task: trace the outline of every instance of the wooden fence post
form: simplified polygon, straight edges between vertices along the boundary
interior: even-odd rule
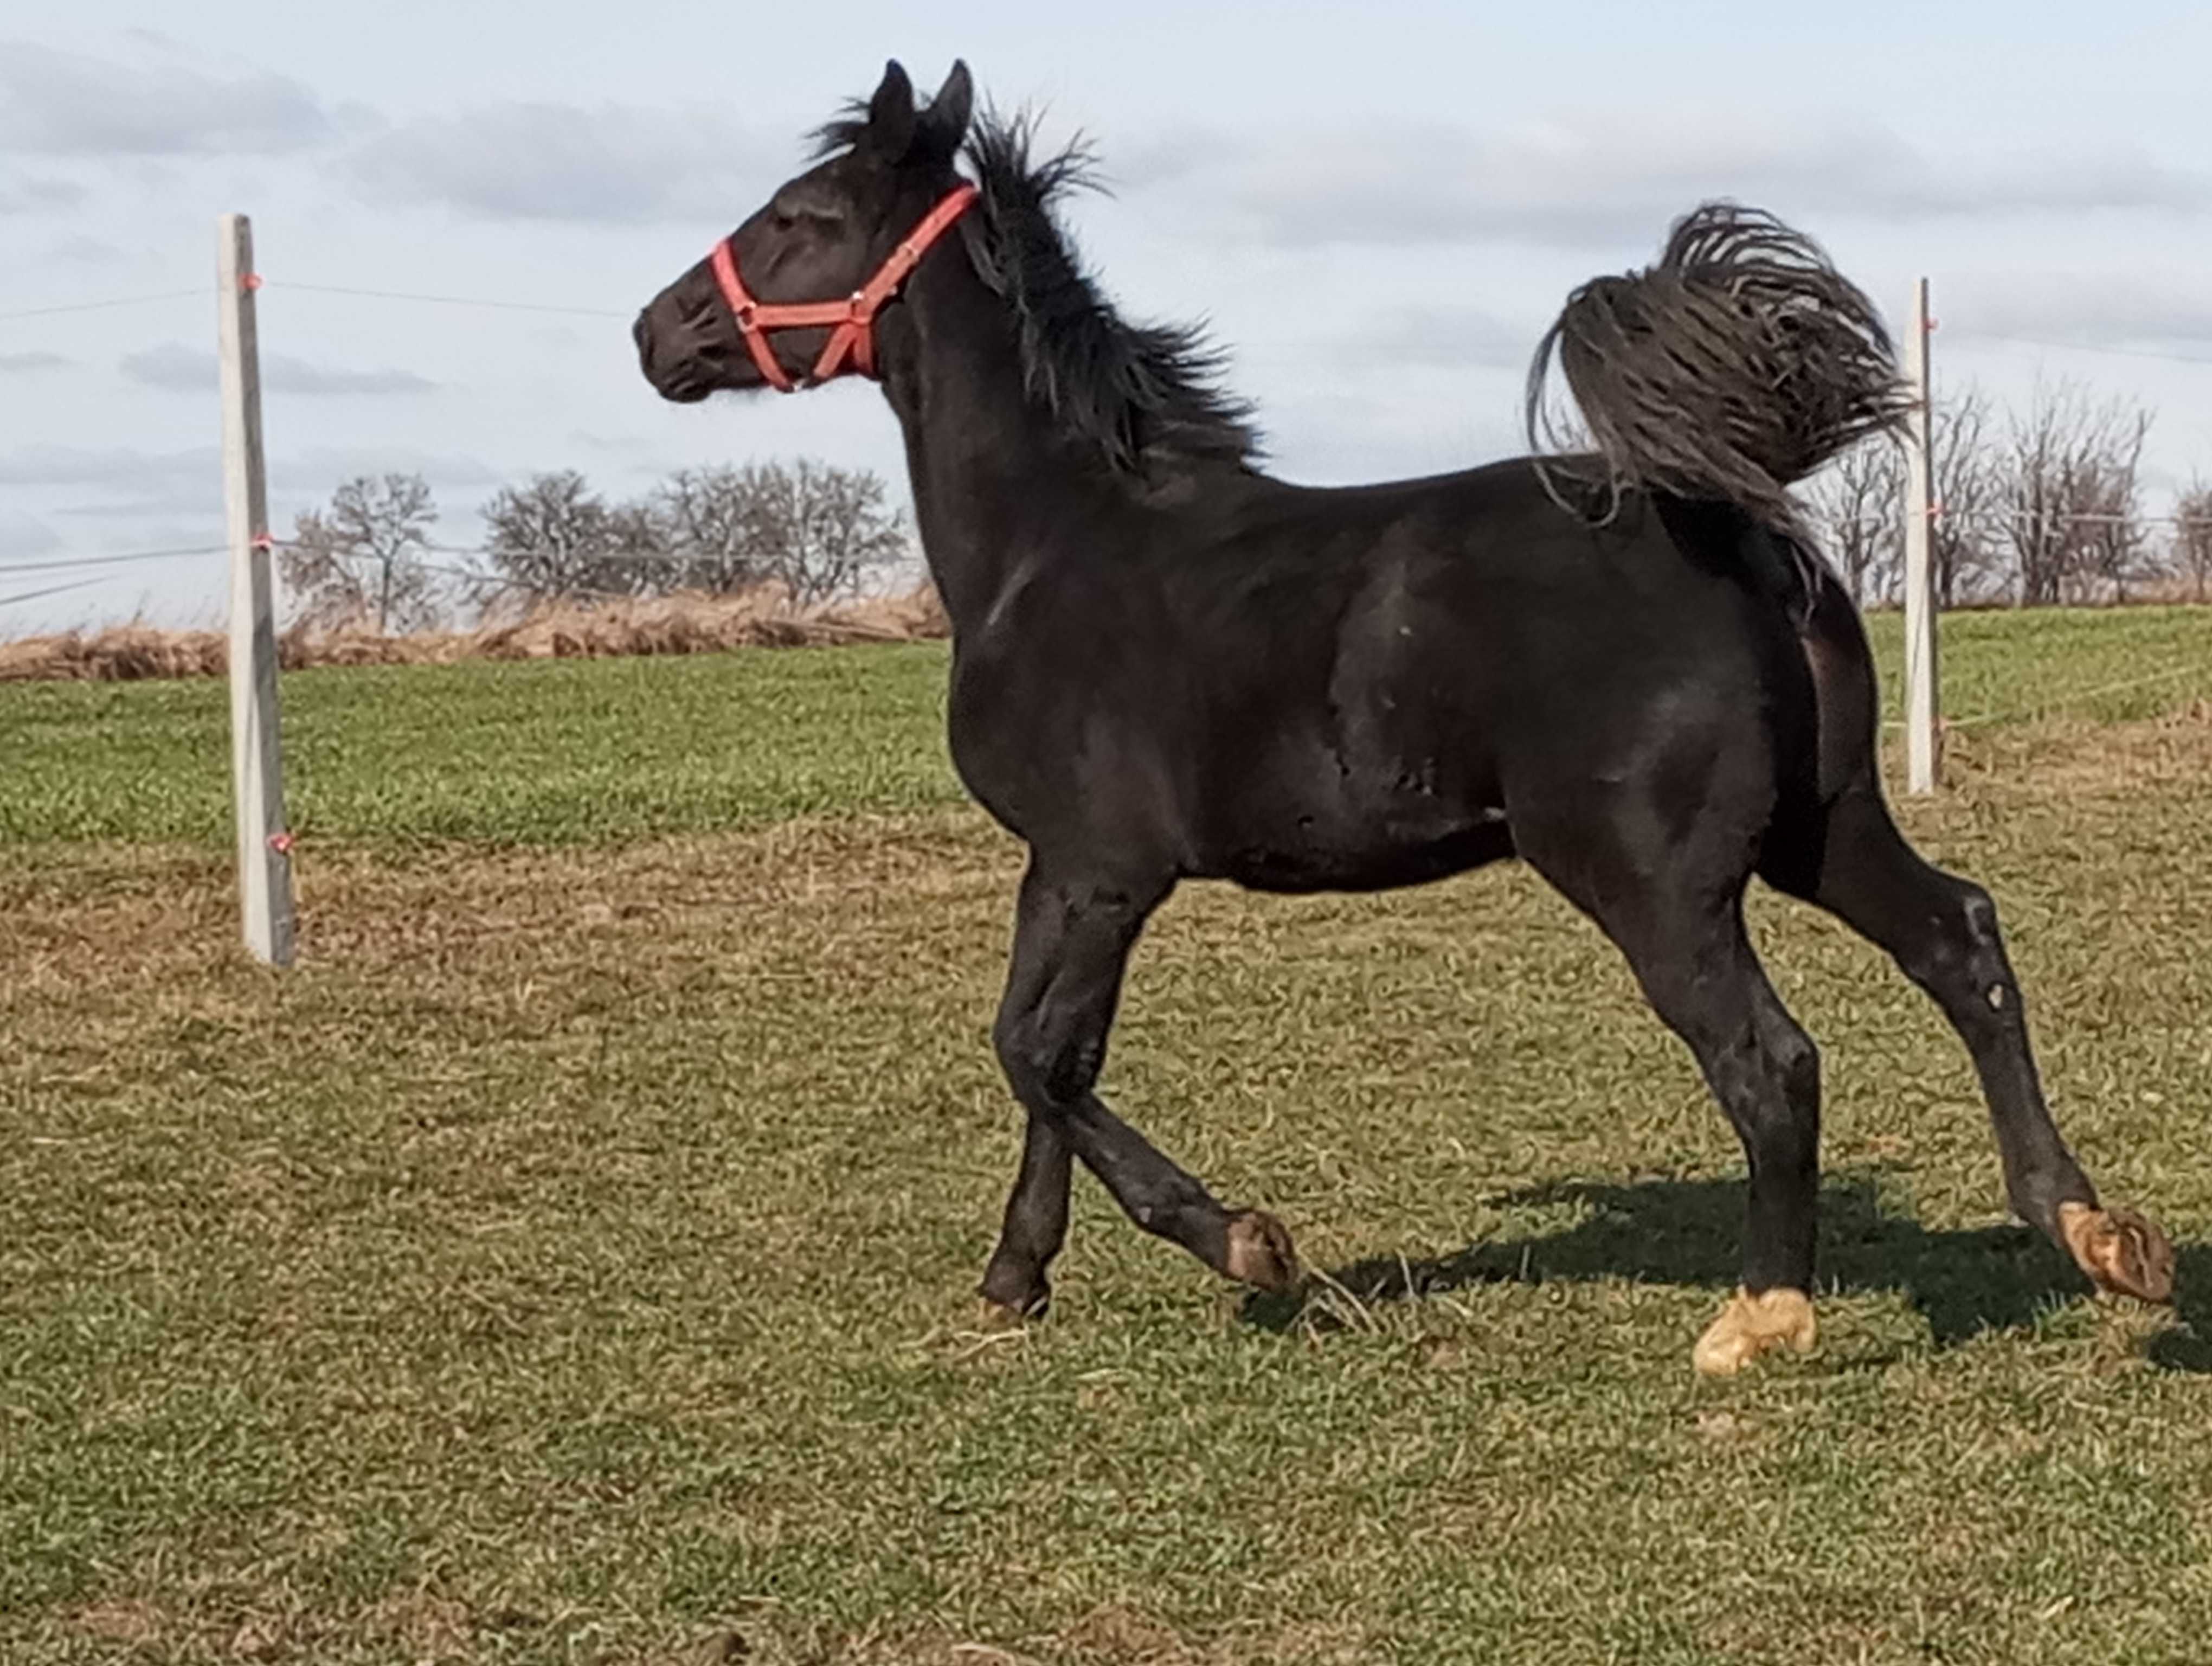
[[[222,407],[224,489],[231,576],[228,671],[231,711],[233,773],[238,875],[244,941],[255,955],[273,965],[288,966],[294,958],[295,909],[283,787],[274,593],[263,453],[254,276],[250,220],[230,213],[220,218],[218,256],[219,347]]]
[[[1905,342],[1905,374],[1914,398],[1906,438],[1907,482],[1905,511],[1905,707],[1908,790],[1916,795],[1935,793],[1940,771],[1939,696],[1936,589],[1931,547],[1935,513],[1931,449],[1932,389],[1929,350],[1929,280],[1916,279]]]

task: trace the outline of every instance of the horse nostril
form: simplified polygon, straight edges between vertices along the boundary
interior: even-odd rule
[[[632,332],[634,343],[641,353],[647,349],[649,328],[647,311],[641,311],[634,324]]]

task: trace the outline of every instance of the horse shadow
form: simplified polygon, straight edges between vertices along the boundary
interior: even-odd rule
[[[1555,1183],[1517,1190],[1493,1201],[1507,1207],[1578,1207],[1582,1219],[1558,1231],[1483,1242],[1438,1257],[1368,1257],[1322,1275],[1363,1306],[1412,1300],[1477,1285],[1611,1279],[1733,1290],[1738,1282],[1744,1193],[1741,1181],[1654,1179],[1626,1183]],[[1871,1177],[1839,1177],[1824,1183],[1821,1193],[1821,1289],[1850,1293],[1899,1292],[1923,1316],[1940,1350],[1983,1335],[2030,1328],[2040,1314],[2084,1295],[2087,1286],[2077,1268],[2039,1233],[2019,1224],[1934,1231],[1885,1207]],[[2177,1313],[2181,1322],[2157,1335],[2147,1351],[2153,1364],[2172,1371],[2212,1372],[2212,1244],[2177,1245]],[[1301,1322],[1325,1330],[1344,1327],[1343,1316],[1296,1296],[1254,1294],[1243,1304],[1243,1320],[1259,1328],[1285,1331]]]

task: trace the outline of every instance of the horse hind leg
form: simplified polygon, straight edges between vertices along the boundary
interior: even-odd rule
[[[1928,865],[1906,842],[1871,782],[1863,781],[1835,801],[1827,814],[1816,876],[1772,872],[1775,883],[1831,912],[1891,955],[1905,974],[1936,1000],[1967,1048],[1984,1088],[2012,1208],[2067,1252],[2099,1291],[2159,1303],[2171,1299],[2175,1256],[2159,1227],[2131,1210],[2106,1207],[2062,1138],[2049,1111],[2033,1059],[2021,994],[2004,947],[1994,902],[1980,886]]]
[[[1734,1375],[1771,1351],[1810,1352],[1818,1338],[1811,1294],[1817,1230],[1820,1096],[1819,1051],[1774,992],[1742,927],[1740,895],[1681,915],[1649,935],[1620,939],[1653,1008],[1691,1049],[1714,1096],[1740,1137],[1749,1169],[1740,1288],[1697,1341],[1692,1364],[1703,1375]]]
[[[1695,1346],[1692,1362],[1702,1374],[1731,1375],[1773,1351],[1809,1352],[1818,1337],[1811,1297],[1817,1227],[1820,1074],[1817,1049],[1773,990],[1745,931],[1741,905],[1756,842],[1747,830],[1752,800],[1746,795],[1741,814],[1694,818],[1674,840],[1654,843],[1648,832],[1655,819],[1635,802],[1516,828],[1523,857],[1597,923],[1624,954],[1655,1012],[1686,1044],[1742,1145],[1749,1167],[1740,1287]]]

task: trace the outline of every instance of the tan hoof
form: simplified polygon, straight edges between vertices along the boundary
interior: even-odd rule
[[[1800,1354],[1810,1353],[1817,1342],[1817,1324],[1812,1303],[1803,1292],[1778,1287],[1756,1295],[1740,1289],[1702,1335],[1693,1351],[1693,1366],[1702,1376],[1734,1376],[1762,1354],[1783,1347]]]
[[[1242,1211],[1231,1219],[1227,1229],[1224,1271],[1229,1278],[1264,1291],[1280,1292],[1293,1290],[1300,1281],[1300,1269],[1293,1243],[1286,1229],[1274,1217],[1259,1210]]]
[[[2078,1265],[2102,1293],[2127,1295],[2150,1303],[2163,1304],[2172,1300],[2176,1254],[2162,1231],[2144,1217],[2129,1209],[2101,1209],[2077,1201],[2059,1205],[2058,1222],[2062,1237]]]

